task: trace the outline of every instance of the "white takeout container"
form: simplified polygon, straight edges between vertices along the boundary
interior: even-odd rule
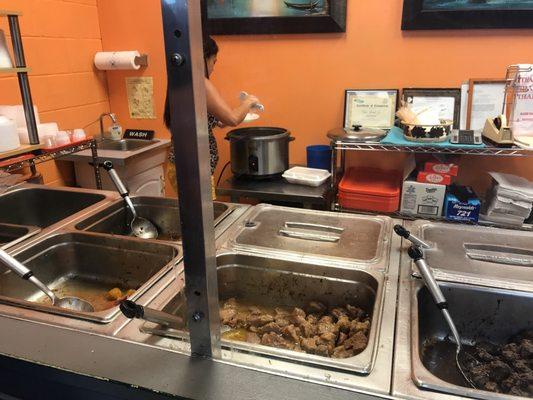
[[[304,167],[294,167],[285,171],[282,176],[290,183],[310,186],[317,187],[322,185],[331,175],[329,171],[321,169],[308,168]]]

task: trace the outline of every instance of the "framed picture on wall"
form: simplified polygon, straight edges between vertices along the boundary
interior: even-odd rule
[[[345,32],[346,28],[346,14],[347,0],[216,0],[204,0],[208,24],[208,30],[210,34],[228,35],[235,34],[267,34]]]
[[[503,112],[503,106],[505,99],[506,85],[506,81],[503,77],[502,79],[470,79],[469,83],[467,109],[466,129],[478,130],[484,127],[487,118],[495,118]]]
[[[404,0],[402,23],[402,30],[460,29],[501,28],[533,28],[533,1],[529,0]]]
[[[438,115],[440,119],[451,120],[455,129],[459,129],[460,125],[461,105],[461,89],[457,88],[436,89],[430,88],[407,88],[402,90],[402,99],[415,113],[419,113],[429,108],[438,110]]]
[[[352,130],[354,125],[359,125],[365,127],[372,128],[389,129],[394,126],[395,114],[397,109],[399,93],[398,89],[360,90],[350,89],[345,91],[344,128]]]

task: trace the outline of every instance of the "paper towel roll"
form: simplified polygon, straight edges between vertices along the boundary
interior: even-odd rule
[[[135,58],[140,57],[140,53],[137,51],[122,51],[120,52],[98,52],[95,56],[94,62],[97,69],[102,70],[137,70],[141,67],[135,63]]]
[[[0,68],[12,68],[13,66],[12,60],[11,60],[8,49],[5,36],[4,31],[0,29]]]

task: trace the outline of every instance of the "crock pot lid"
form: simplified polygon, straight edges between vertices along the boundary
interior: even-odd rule
[[[286,128],[268,127],[249,127],[247,128],[241,128],[230,131],[226,136],[230,139],[238,139],[261,140],[270,140],[287,138],[290,136],[290,132]]]

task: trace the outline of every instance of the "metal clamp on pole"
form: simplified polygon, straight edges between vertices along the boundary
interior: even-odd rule
[[[203,52],[201,2],[184,0],[161,0],[167,67],[167,76],[172,140],[175,151],[175,162],[179,193],[180,211],[184,255],[187,308],[187,324],[189,328],[192,355],[204,357],[220,358],[220,323],[219,318],[217,272],[215,253],[214,221],[209,162],[209,147],[205,87],[205,68]]]

